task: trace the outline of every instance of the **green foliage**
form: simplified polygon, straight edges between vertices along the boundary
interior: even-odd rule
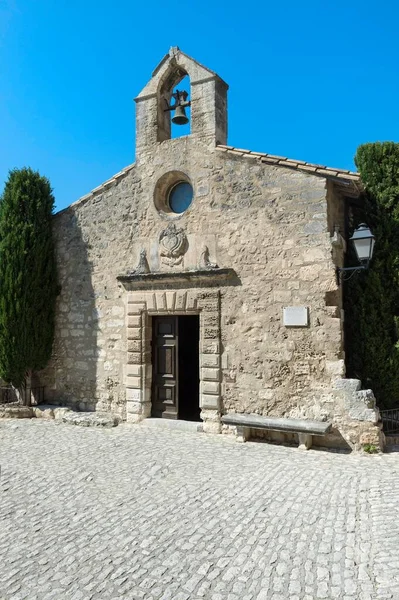
[[[399,406],[399,347],[398,334],[399,312],[399,144],[390,142],[361,145],[354,159],[365,187],[364,208],[353,210],[353,226],[357,225],[363,220],[371,227],[376,239],[374,256],[369,270],[351,279],[346,285],[345,303],[346,319],[347,361],[347,375],[362,379],[362,384],[372,388],[376,396],[379,406],[387,408]],[[353,254],[348,256],[356,264]]]
[[[369,454],[374,454],[379,452],[378,448],[373,444],[364,444],[363,447],[363,451]]]
[[[54,205],[54,199],[49,180],[28,168],[11,171],[0,201],[0,377],[16,387],[21,387],[28,373],[45,367],[51,355],[54,334],[55,302],[58,291],[54,246],[52,234],[52,213]]]

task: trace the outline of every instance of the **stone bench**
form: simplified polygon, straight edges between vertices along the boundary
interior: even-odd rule
[[[312,435],[323,436],[331,431],[331,423],[317,421],[286,418],[265,417],[255,414],[230,413],[222,416],[222,422],[227,425],[232,425],[237,427],[237,441],[245,442],[249,437],[250,429],[259,429],[294,433],[298,433],[299,443],[299,449],[307,450],[312,446]]]

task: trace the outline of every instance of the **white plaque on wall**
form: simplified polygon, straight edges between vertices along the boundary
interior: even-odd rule
[[[289,307],[283,307],[283,324],[288,327],[304,327],[308,326],[309,322],[308,315],[308,307],[300,306],[293,306]]]

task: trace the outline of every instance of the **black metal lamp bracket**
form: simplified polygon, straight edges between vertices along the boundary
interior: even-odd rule
[[[337,267],[336,270],[337,281],[338,285],[343,281],[347,281],[353,277],[356,273],[366,270],[368,268],[368,264],[366,265],[361,265],[353,267]]]

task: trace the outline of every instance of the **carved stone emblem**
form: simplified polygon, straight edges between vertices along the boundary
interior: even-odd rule
[[[147,250],[143,249],[140,251],[140,255],[138,264],[135,270],[130,273],[132,274],[145,274],[150,272],[150,270],[146,254],[146,251]]]
[[[210,257],[209,250],[208,246],[204,245],[201,252],[200,259],[200,265],[199,263],[200,268],[207,269],[213,269],[218,268],[218,264],[211,262]]]
[[[188,244],[186,236],[183,229],[177,229],[175,224],[171,222],[166,229],[162,231],[159,237],[161,263],[171,266],[175,266],[182,263],[184,254],[187,250]]]

